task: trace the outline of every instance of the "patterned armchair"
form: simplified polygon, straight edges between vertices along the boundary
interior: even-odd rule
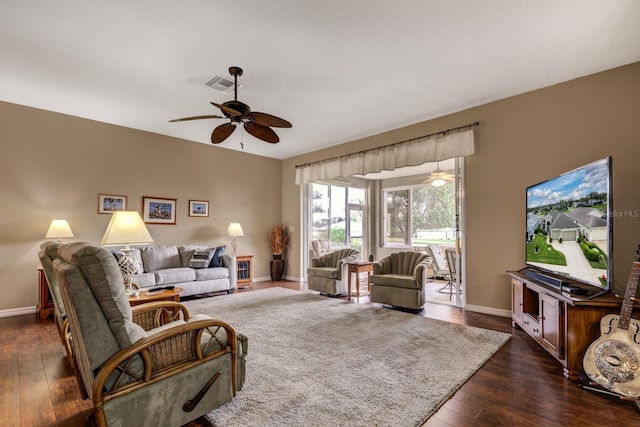
[[[311,241],[310,246],[309,256],[309,260],[325,255],[331,252],[330,244],[329,240],[325,239],[317,239]]]
[[[81,383],[93,402],[95,422],[99,427],[113,425],[157,426],[184,425],[231,400],[244,382],[247,340],[227,323],[201,315],[191,316],[187,308],[177,302],[157,302],[130,307],[117,261],[108,250],[90,244],[77,242],[61,246],[53,265],[69,320],[75,358]]]
[[[431,257],[432,261],[430,265],[434,278],[441,277],[448,281],[450,274],[446,259],[442,252],[441,246],[433,244],[435,245],[427,245],[425,248],[425,252]]]
[[[355,249],[340,249],[311,260],[311,266],[307,270],[308,289],[318,291],[322,294],[326,294],[332,296],[346,295],[347,291],[347,263],[360,260],[360,252]]]
[[[427,270],[433,259],[425,253],[409,251],[394,253],[373,264],[373,271],[370,278],[371,288],[370,301],[419,311],[425,303],[425,293],[424,286],[426,282]]]

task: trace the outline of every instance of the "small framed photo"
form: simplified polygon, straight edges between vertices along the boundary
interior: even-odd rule
[[[144,222],[150,224],[169,224],[176,225],[176,215],[177,199],[164,198],[143,196],[142,200],[143,204],[142,209]]]
[[[113,195],[99,194],[99,200],[98,213],[103,214],[108,214],[112,213],[116,211],[126,210],[127,206],[127,197],[119,195]]]
[[[209,201],[189,200],[189,216],[196,217],[209,217]]]

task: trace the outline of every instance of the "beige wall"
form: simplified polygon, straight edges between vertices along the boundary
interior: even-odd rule
[[[2,205],[0,220],[0,310],[17,309],[36,306],[37,302],[37,252],[52,219],[67,219],[77,239],[99,243],[111,216],[97,213],[99,194],[127,195],[129,209],[141,211],[141,196],[177,198],[177,225],[148,225],[149,230],[157,244],[192,243],[228,244],[227,252],[232,252],[226,230],[230,222],[241,222],[245,235],[239,239],[239,252],[254,254],[254,278],[268,278],[271,255],[266,236],[271,227],[281,222],[281,161],[225,149],[6,103],[0,103],[0,190]],[[189,199],[210,201],[210,216],[206,218],[189,217],[187,212]]]
[[[640,128],[640,62],[630,65],[484,105],[439,118],[283,161],[283,218],[301,226],[299,186],[295,186],[295,165],[404,140],[476,121],[482,123],[476,129],[476,153],[466,161],[467,251],[467,304],[503,310],[510,310],[510,283],[505,271],[524,267],[525,187],[608,155],[613,157],[614,210],[623,215],[614,218],[614,276],[620,288],[625,288],[636,247],[640,241]],[[299,252],[290,255],[290,267],[301,268]],[[300,271],[291,270],[288,274],[295,276],[300,275]]]

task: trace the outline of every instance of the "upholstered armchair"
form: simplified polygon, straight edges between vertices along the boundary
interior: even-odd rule
[[[69,321],[78,373],[85,390],[93,402],[95,422],[98,426],[177,426],[186,424],[231,400],[244,383],[247,340],[224,321],[212,319],[205,315],[192,316],[184,305],[174,302],[157,302],[130,307],[123,283],[122,275],[114,256],[106,249],[86,243],[77,242],[61,246],[53,265]]]
[[[427,270],[433,259],[425,253],[410,251],[405,251],[392,254],[373,264],[373,271],[370,278],[371,288],[370,301],[419,311],[425,303],[425,293],[424,286],[426,282]]]
[[[48,287],[52,298],[54,309],[54,317],[60,338],[66,352],[69,365],[72,369],[75,369],[75,362],[73,356],[69,323],[56,276],[54,272],[53,264],[52,260],[58,257],[58,248],[62,245],[60,243],[49,241],[42,243],[38,254],[44,274],[47,280]]]
[[[355,249],[340,249],[310,260],[312,265],[307,269],[308,288],[330,296],[346,295],[347,291],[347,263],[352,262],[357,262],[360,258],[360,252]]]

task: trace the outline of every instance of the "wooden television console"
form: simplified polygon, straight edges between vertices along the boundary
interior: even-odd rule
[[[590,344],[600,336],[600,319],[607,314],[619,314],[622,302],[622,298],[609,293],[598,295],[598,289],[558,276],[557,280],[565,281],[570,285],[586,289],[588,293],[584,295],[572,294],[547,284],[528,275],[531,271],[540,272],[536,269],[526,268],[521,270],[506,272],[511,276],[512,298],[512,325],[520,328],[526,332],[563,365],[563,376],[573,381],[578,381],[579,375],[583,370],[583,357]],[[544,275],[553,276],[545,271]]]

